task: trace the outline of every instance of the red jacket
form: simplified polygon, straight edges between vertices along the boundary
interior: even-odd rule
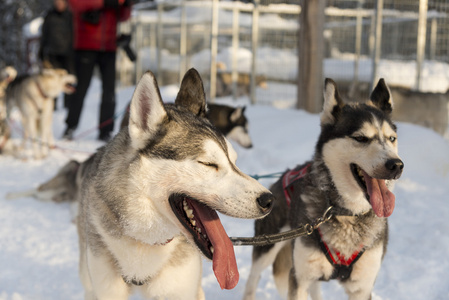
[[[79,50],[116,51],[117,24],[122,21],[126,20],[130,17],[131,7],[123,4],[126,0],[118,0],[119,7],[105,7],[106,0],[68,0],[73,13],[74,45],[74,49]]]

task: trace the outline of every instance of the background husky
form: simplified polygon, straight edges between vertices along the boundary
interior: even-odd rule
[[[228,96],[233,94],[233,85],[232,76],[231,72],[227,71],[227,67],[225,63],[221,62],[217,62],[217,71],[216,96],[221,97]],[[239,97],[247,95],[250,95],[250,90],[251,78],[250,74],[246,73],[238,73],[237,80],[236,82],[237,86],[236,96]],[[255,79],[256,83],[256,86],[265,89],[267,89],[268,86],[266,77],[263,75],[257,75]]]
[[[80,166],[78,174],[80,181],[80,211],[78,219],[78,228],[80,240],[80,275],[86,294],[86,299],[127,299],[133,285],[141,285],[141,291],[145,296],[166,299],[203,299],[204,295],[201,286],[201,253],[213,261],[213,269],[221,288],[230,289],[238,283],[238,273],[233,247],[215,211],[231,216],[242,218],[260,218],[270,212],[273,198],[271,193],[255,180],[241,172],[235,165],[236,154],[229,142],[210,123],[205,117],[206,104],[202,81],[195,69],[186,72],[174,104],[163,104],[156,81],[152,73],[146,73],[137,86],[131,102],[129,126],[123,128],[113,140]]]
[[[24,147],[28,138],[31,141],[33,152],[35,158],[43,158],[48,154],[48,150],[54,145],[54,139],[52,131],[52,118],[54,107],[54,103],[53,99],[58,96],[61,92],[68,93],[73,93],[74,89],[72,85],[76,84],[76,76],[69,74],[63,69],[44,69],[41,73],[30,75],[18,76],[8,87],[6,93],[7,106],[10,111],[12,105],[16,105],[19,109],[22,115],[23,131],[23,145]]]
[[[394,179],[398,179],[402,173],[403,163],[398,156],[396,128],[390,118],[393,106],[389,90],[382,78],[366,103],[344,104],[333,81],[328,78],[325,83],[324,106],[321,116],[321,133],[318,139],[313,160],[286,173],[270,188],[278,200],[274,204],[272,213],[262,220],[257,220],[255,226],[256,235],[279,232],[291,228],[297,228],[318,218],[331,206],[331,219],[322,225],[309,236],[297,238],[291,242],[284,242],[269,246],[255,247],[253,251],[253,262],[245,292],[245,299],[253,299],[261,272],[269,265],[273,263],[273,273],[278,289],[285,291],[288,287],[288,298],[306,300],[309,292],[313,299],[320,299],[319,280],[339,279],[350,299],[370,299],[372,289],[386,249],[388,237],[387,217],[393,213],[395,197],[391,192]]]
[[[252,148],[252,142],[248,132],[248,128],[249,126],[248,121],[244,113],[245,111],[245,107],[239,107],[235,108],[230,106],[225,105],[213,104],[208,104],[207,106],[208,108],[206,116],[217,129],[219,130],[228,138],[235,141],[245,148]]]

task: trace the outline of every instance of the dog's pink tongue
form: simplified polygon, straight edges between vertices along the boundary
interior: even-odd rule
[[[364,178],[367,186],[367,190],[370,197],[370,200],[369,200],[374,211],[378,217],[389,217],[392,213],[394,209],[395,203],[395,195],[389,191],[385,183],[385,180],[372,178],[367,173],[363,171]]]
[[[213,269],[218,282],[222,289],[231,289],[235,287],[239,280],[239,275],[236,261],[233,246],[224,228],[223,227],[217,214],[214,210],[203,207],[195,213],[199,213],[199,216],[214,249],[213,258]]]

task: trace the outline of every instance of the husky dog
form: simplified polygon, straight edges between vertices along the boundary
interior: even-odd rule
[[[6,148],[8,147],[8,143],[11,133],[7,120],[7,109],[5,96],[7,87],[16,77],[17,73],[16,69],[10,66],[8,66],[0,70],[0,153],[4,153]]]
[[[309,224],[323,216],[331,218],[314,230],[311,235],[273,245],[254,247],[253,252],[253,261],[244,296],[245,299],[254,299],[257,285],[261,273],[268,265],[273,264],[273,274],[278,288],[282,293],[288,291],[288,299],[306,300],[309,293],[314,300],[321,299],[319,280],[339,279],[350,299],[370,299],[374,283],[387,247],[388,233],[387,217],[391,215],[394,209],[395,197],[391,190],[395,179],[400,178],[404,165],[398,155],[396,127],[390,119],[393,105],[389,90],[383,79],[380,80],[366,103],[344,104],[340,96],[335,83],[330,79],[326,79],[324,93],[324,106],[321,116],[321,133],[318,139],[313,160],[284,173],[283,177],[272,186],[271,190],[277,199],[269,216],[255,223],[255,235],[275,233]]]
[[[85,291],[85,299],[127,299],[133,287],[138,287],[144,296],[165,299],[204,299],[204,294],[201,288],[201,253],[213,262],[213,269],[221,289],[232,289],[238,283],[238,272],[232,244],[215,211],[237,218],[260,218],[269,213],[274,199],[271,193],[254,179],[243,173],[235,166],[236,154],[230,143],[206,119],[205,94],[201,78],[196,70],[191,69],[185,75],[174,104],[163,104],[155,77],[151,72],[146,72],[138,84],[131,100],[129,125],[125,127],[105,146],[80,166],[78,173],[80,209],[78,219],[80,250],[80,275]]]
[[[225,105],[213,104],[208,104],[207,117],[213,125],[227,137],[227,138],[235,141],[245,148],[252,148],[252,142],[248,132],[248,120],[244,114],[245,110],[245,107],[233,107]]]
[[[23,131],[23,146],[25,146],[27,139],[30,139],[33,151],[34,157],[38,159],[47,156],[49,148],[54,147],[54,137],[52,131],[52,118],[54,107],[54,99],[62,92],[70,94],[74,92],[73,86],[77,81],[75,76],[67,73],[65,69],[43,69],[43,71],[37,74],[20,76],[15,79],[8,87],[6,91],[6,98],[9,111],[14,104],[18,107],[22,115]]]
[[[233,83],[232,76],[231,72],[227,71],[227,67],[223,62],[216,63],[218,71],[217,73],[216,96],[221,97],[228,96],[233,94]],[[236,96],[239,97],[247,95],[250,95],[251,76],[247,73],[239,73],[237,77],[236,84]],[[264,89],[268,89],[267,78],[263,75],[257,75],[255,79],[256,86]]]

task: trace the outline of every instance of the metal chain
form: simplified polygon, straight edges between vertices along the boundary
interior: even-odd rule
[[[319,227],[324,223],[328,221],[333,217],[332,210],[333,206],[329,206],[323,214],[322,216],[316,219],[312,222],[306,224],[301,227],[287,231],[268,235],[264,234],[259,236],[251,237],[230,237],[231,242],[236,246],[245,246],[249,245],[256,246],[264,246],[288,240],[293,239],[297,237],[303,236],[310,235]]]

